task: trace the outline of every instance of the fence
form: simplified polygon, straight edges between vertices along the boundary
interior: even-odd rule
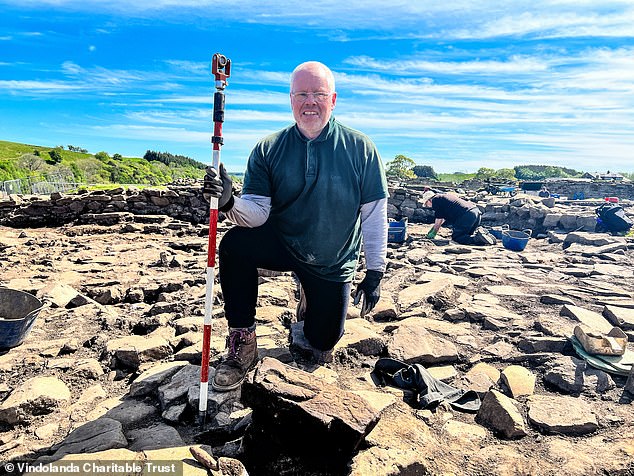
[[[55,172],[55,173],[46,174],[41,176],[34,176],[6,181],[0,183],[0,196],[6,197],[10,194],[21,194],[25,195],[34,194],[50,194],[54,192],[66,192],[75,190],[80,186],[85,184],[75,182],[72,173]]]

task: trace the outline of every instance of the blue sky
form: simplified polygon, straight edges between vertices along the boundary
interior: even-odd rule
[[[212,98],[214,87],[210,69],[211,56],[218,51],[233,60],[227,95],[222,160],[232,172],[243,172],[250,149],[258,139],[293,122],[288,95],[289,74],[297,64],[307,60],[324,61],[335,73],[338,100],[335,115],[339,120],[370,135],[386,163],[400,153],[439,172],[474,171],[481,167],[500,168],[526,164],[557,165],[581,170],[634,172],[634,2],[609,0],[455,1],[447,2],[352,0],[300,2],[277,1],[137,0],[0,0],[0,139],[47,146],[72,144],[92,151],[141,157],[148,149],[182,154],[207,163],[211,160]]]

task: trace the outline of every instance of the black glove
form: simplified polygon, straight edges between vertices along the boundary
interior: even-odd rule
[[[380,298],[380,283],[383,276],[383,273],[379,271],[367,270],[364,279],[359,284],[354,295],[353,305],[357,305],[363,296],[363,300],[361,308],[361,317],[363,317],[374,308]]]
[[[233,207],[234,201],[232,193],[232,181],[223,164],[221,163],[219,167],[220,171],[220,178],[214,168],[210,166],[206,167],[206,172],[203,183],[203,196],[207,202],[210,202],[212,197],[218,198],[218,209],[225,212],[229,210]]]

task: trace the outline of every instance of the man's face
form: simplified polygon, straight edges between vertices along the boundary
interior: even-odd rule
[[[294,117],[299,128],[303,135],[310,139],[317,138],[330,119],[336,100],[336,92],[330,90],[327,73],[318,67],[309,67],[295,73],[291,87],[291,104]]]

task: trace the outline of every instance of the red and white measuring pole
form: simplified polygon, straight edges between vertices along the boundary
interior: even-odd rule
[[[215,273],[217,224],[218,220],[218,198],[212,197],[210,202],[208,246],[208,253],[206,273],[206,287],[205,306],[201,363],[201,371],[199,401],[199,416],[204,424],[206,418],[210,353],[212,318],[213,296]],[[213,55],[211,69],[215,79],[215,89],[213,107],[214,132],[211,140],[213,147],[212,165],[219,174],[220,150],[223,143],[222,132],[222,125],[224,121],[224,109],[225,99],[223,91],[227,85],[227,79],[230,75],[231,61],[221,54],[217,53]]]

